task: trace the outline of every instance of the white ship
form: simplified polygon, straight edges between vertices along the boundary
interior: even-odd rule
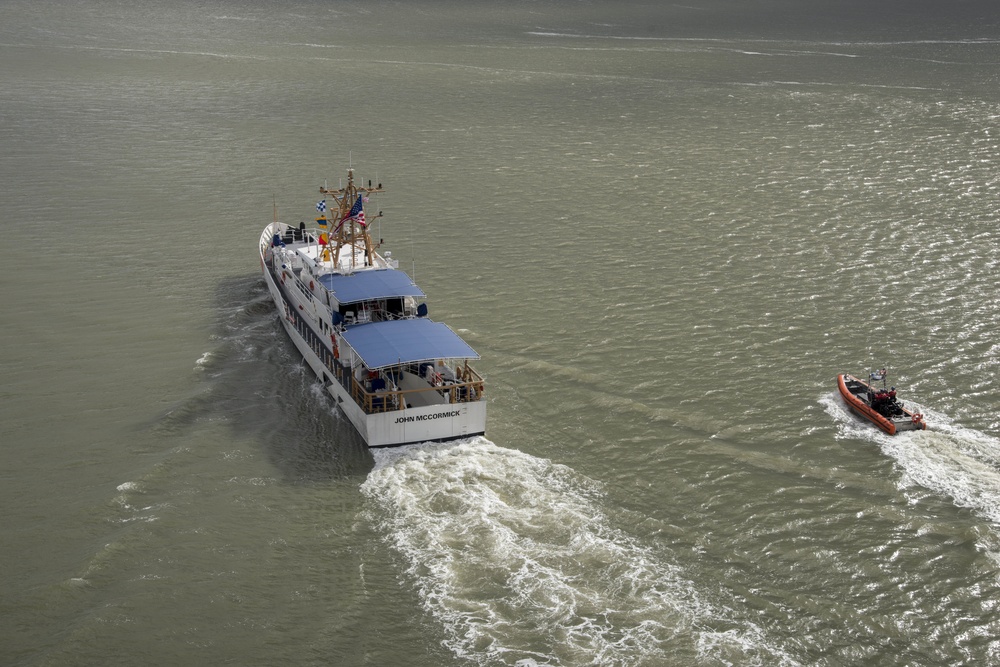
[[[319,188],[324,199],[317,204],[318,217],[314,229],[302,223],[295,227],[275,220],[262,231],[259,246],[261,269],[286,331],[305,360],[370,447],[384,447],[467,438],[485,433],[486,409],[484,378],[468,364],[480,356],[445,324],[430,320],[424,294],[388,253],[379,254],[370,234],[363,206],[371,194],[382,192],[382,185],[364,187],[355,184],[353,170],[348,170],[347,186],[336,190]]]

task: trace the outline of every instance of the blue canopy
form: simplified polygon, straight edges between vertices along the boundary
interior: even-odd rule
[[[445,324],[422,318],[412,319],[383,321],[349,327],[343,334],[343,338],[358,355],[369,369],[376,369],[398,364],[456,358],[479,359],[479,355]]]
[[[333,295],[339,303],[345,304],[368,300],[395,297],[425,297],[424,293],[416,286],[405,272],[392,269],[374,269],[370,270],[361,270],[351,274],[330,274],[322,275],[318,279]]]

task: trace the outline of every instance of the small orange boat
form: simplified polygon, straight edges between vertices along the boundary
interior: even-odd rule
[[[850,374],[841,374],[837,376],[838,388],[843,399],[852,412],[870,421],[887,434],[894,435],[899,431],[918,430],[926,430],[926,424],[921,413],[907,409],[896,397],[895,387],[887,391],[884,369],[881,373],[872,373],[870,377],[872,381],[881,380],[883,387],[879,388]]]

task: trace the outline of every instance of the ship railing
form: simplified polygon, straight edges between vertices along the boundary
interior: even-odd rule
[[[376,303],[372,303],[364,306],[357,306],[353,304],[343,311],[343,320],[336,325],[341,328],[352,325],[374,322],[415,319],[426,315],[421,315],[419,311],[414,309],[405,309],[401,311],[390,310],[383,305]]]
[[[363,383],[351,376],[350,396],[368,413],[379,413],[400,410],[408,405],[407,397],[430,392],[436,392],[447,399],[447,403],[452,404],[476,402],[484,399],[485,381],[480,375],[470,368],[466,367],[469,374],[467,381],[454,381],[424,388],[408,389],[372,389],[372,381]],[[381,378],[374,378],[379,381],[386,382]]]

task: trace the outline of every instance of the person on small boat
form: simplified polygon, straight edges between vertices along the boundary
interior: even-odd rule
[[[884,416],[890,416],[892,409],[892,407],[889,396],[889,392],[882,390],[875,391],[874,397],[871,403],[871,408]]]
[[[895,403],[896,401],[896,391],[894,386],[889,389],[890,390],[887,395],[890,403]]]

